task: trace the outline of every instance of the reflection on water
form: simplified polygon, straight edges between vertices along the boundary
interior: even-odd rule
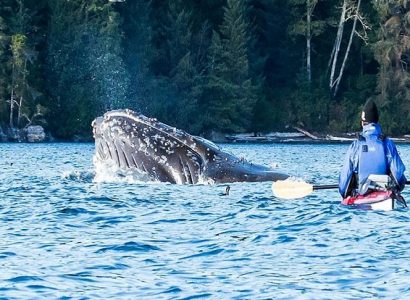
[[[361,211],[342,207],[336,190],[319,191],[304,199],[283,201],[272,197],[270,183],[231,183],[230,195],[222,197],[226,185],[203,185],[187,186],[114,180],[96,181],[92,159],[94,148],[93,144],[0,144],[0,265],[0,296],[7,298],[71,298],[155,299],[234,298],[242,299],[291,298],[318,299],[383,297],[404,299],[410,296],[410,266],[409,211],[404,209],[390,212]],[[277,166],[281,170],[318,184],[335,184],[347,145],[222,145],[223,148],[257,163]],[[410,168],[410,146],[398,145],[406,165]],[[407,190],[403,195],[410,200],[410,194]]]

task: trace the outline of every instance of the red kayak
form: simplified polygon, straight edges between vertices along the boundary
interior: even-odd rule
[[[357,206],[360,208],[376,210],[392,210],[396,208],[397,202],[394,196],[392,191],[375,191],[365,195],[350,196],[342,200],[342,205],[353,206],[351,205]]]

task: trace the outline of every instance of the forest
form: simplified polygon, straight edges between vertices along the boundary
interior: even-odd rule
[[[387,134],[405,134],[410,132],[410,1],[404,0],[116,0],[0,0],[0,125],[3,131],[40,124],[57,139],[69,140],[76,136],[91,137],[91,120],[109,110],[128,108],[190,132],[207,137],[214,132],[227,133],[249,132],[258,133],[287,129],[296,125],[315,132],[346,132],[358,130],[361,107],[371,97],[379,106],[382,126]]]

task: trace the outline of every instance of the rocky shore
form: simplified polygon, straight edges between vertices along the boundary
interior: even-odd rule
[[[41,142],[52,141],[52,137],[46,134],[43,127],[38,125],[33,125],[22,129],[12,128],[8,128],[4,130],[0,127],[0,142],[23,142],[34,143]]]

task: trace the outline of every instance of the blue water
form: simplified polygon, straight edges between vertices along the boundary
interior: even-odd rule
[[[373,298],[380,297],[408,299],[410,295],[410,211],[405,209],[387,212],[365,211],[350,209],[341,206],[337,190],[319,191],[304,199],[282,201],[272,196],[270,183],[252,183],[232,184],[230,196],[220,196],[226,185],[206,185],[184,186],[156,183],[94,182],[92,158],[94,149],[93,144],[0,144],[0,299],[11,299],[109,299],[281,299],[298,298],[302,299]],[[279,169],[318,184],[334,184],[348,145],[221,145],[230,152],[265,165],[277,164]],[[399,150],[408,168],[410,168],[410,145],[398,145]],[[410,187],[403,195],[410,200]]]

